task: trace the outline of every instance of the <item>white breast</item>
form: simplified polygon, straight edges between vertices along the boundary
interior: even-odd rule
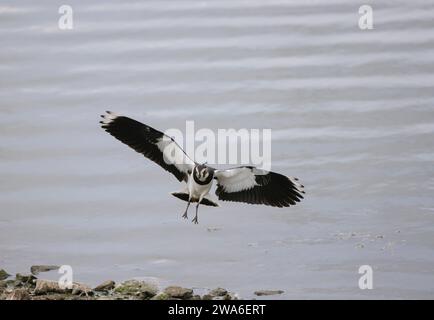
[[[195,182],[193,177],[194,176],[190,175],[188,181],[188,187],[189,193],[191,198],[194,199],[202,200],[209,192],[212,186],[213,180],[211,180],[209,184],[205,185],[201,185]]]

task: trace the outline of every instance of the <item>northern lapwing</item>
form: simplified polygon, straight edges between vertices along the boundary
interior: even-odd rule
[[[187,185],[183,191],[170,193],[176,197],[188,203],[182,218],[188,219],[187,213],[190,203],[196,203],[196,214],[192,221],[196,224],[198,223],[198,208],[200,204],[217,207],[220,205],[209,197],[209,193],[214,179],[217,180],[216,194],[219,200],[241,202],[252,204],[261,204],[276,207],[288,207],[297,203],[303,198],[304,186],[299,183],[297,178],[285,176],[274,172],[262,170],[252,166],[244,166],[221,170],[216,169],[204,164],[197,163],[190,158],[174,139],[151,127],[130,118],[107,111],[103,117],[102,128],[117,139],[156,163],[174,175],[180,182],[184,181]]]

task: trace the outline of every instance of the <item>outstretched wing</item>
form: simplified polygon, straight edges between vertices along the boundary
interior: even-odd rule
[[[225,170],[215,170],[215,177],[218,181],[216,194],[220,200],[226,201],[243,202],[253,204],[261,204],[278,207],[287,207],[295,204],[303,198],[304,190],[304,186],[298,183],[298,179],[285,176],[277,173],[261,170],[254,167],[238,167]]]
[[[107,110],[107,114],[101,116],[104,120],[100,122],[103,129],[119,140],[159,165],[164,169],[172,173],[180,181],[186,181],[189,173],[193,168],[195,164],[172,138],[153,128],[137,121],[127,117],[117,115]]]

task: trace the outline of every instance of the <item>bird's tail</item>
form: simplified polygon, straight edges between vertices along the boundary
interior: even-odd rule
[[[207,197],[204,197],[200,203],[202,205],[217,207],[219,207],[219,204],[210,198],[206,196]],[[189,194],[186,192],[172,192],[171,194],[176,197],[184,201],[188,202],[189,198]],[[197,202],[197,199],[192,199],[191,202]]]

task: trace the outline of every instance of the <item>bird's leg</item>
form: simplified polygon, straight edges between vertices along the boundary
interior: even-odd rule
[[[195,216],[192,221],[193,223],[198,224],[198,209],[200,202],[200,200],[196,206],[196,212]]]
[[[190,200],[189,198],[187,206],[183,215],[181,216],[185,219],[189,218],[188,217],[187,215],[188,209],[190,205]]]

